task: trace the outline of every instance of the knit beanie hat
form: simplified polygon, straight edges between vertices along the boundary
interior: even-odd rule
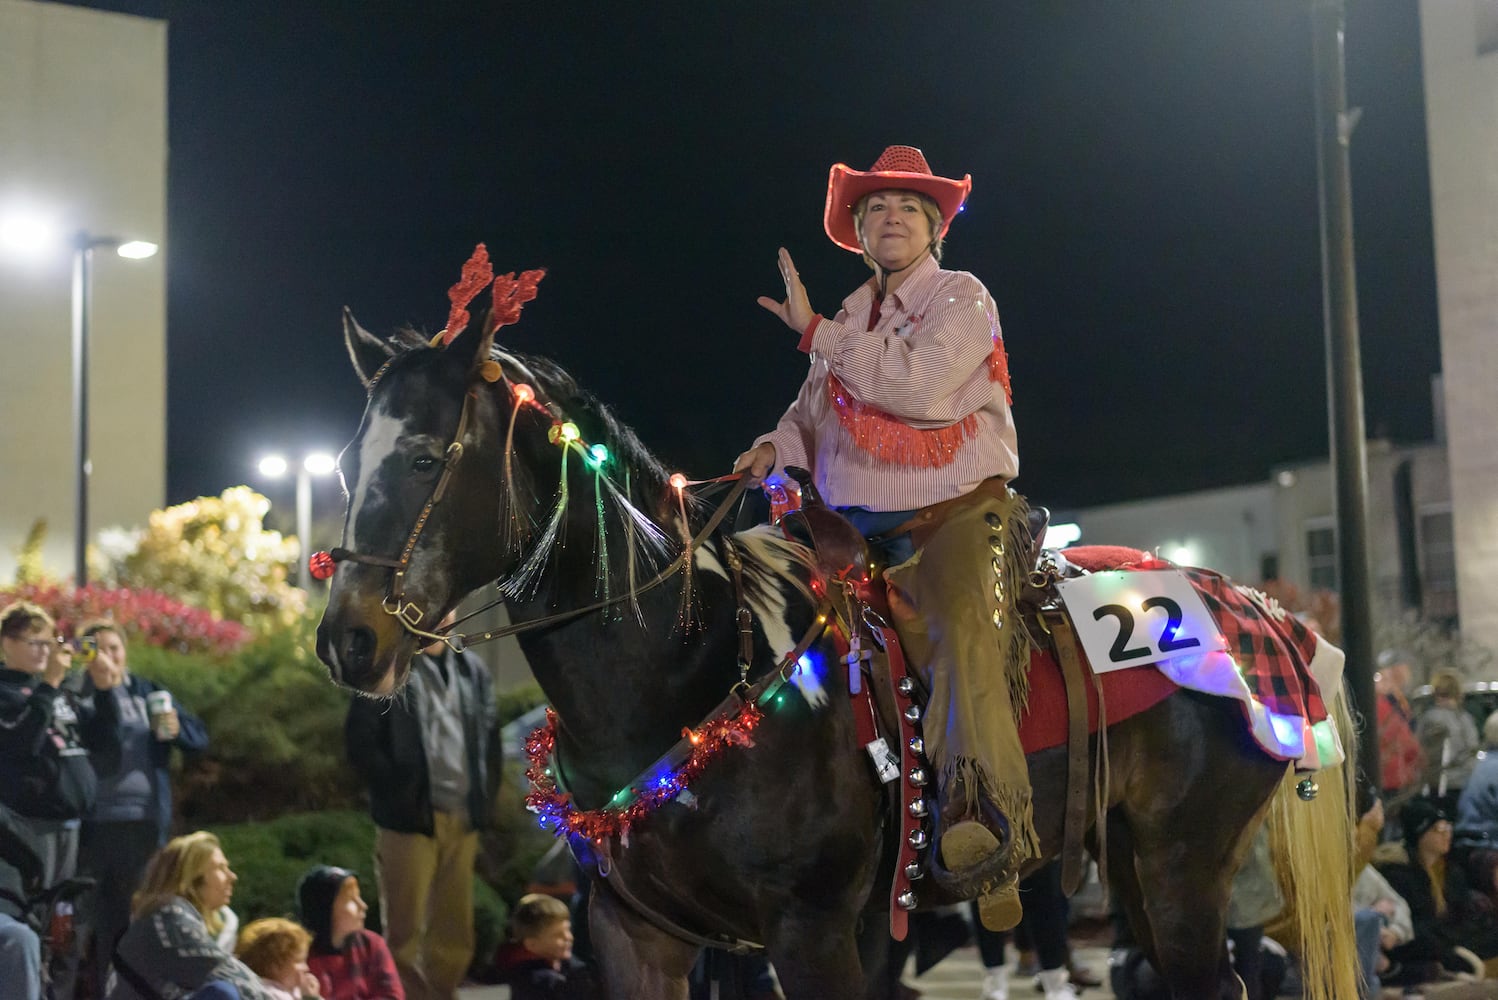
[[[320,865],[314,867],[304,874],[297,886],[298,918],[301,924],[313,934],[312,954],[337,953],[342,943],[331,940],[333,906],[344,882],[349,878],[357,876],[355,872],[340,867]]]
[[[1404,839],[1412,861],[1416,858],[1418,844],[1421,837],[1439,822],[1448,820],[1446,813],[1432,801],[1422,798],[1415,798],[1405,805],[1400,816]]]

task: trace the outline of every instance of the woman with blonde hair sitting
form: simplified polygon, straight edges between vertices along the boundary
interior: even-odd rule
[[[223,921],[218,912],[229,903],[236,878],[215,835],[201,831],[173,839],[153,856],[132,901],[132,920],[115,953],[108,1000],[165,1000],[170,997],[192,1000],[270,1000],[256,973],[223,949],[215,939]]]

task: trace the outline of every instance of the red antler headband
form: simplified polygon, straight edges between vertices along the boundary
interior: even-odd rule
[[[488,332],[518,321],[523,305],[536,297],[538,282],[546,275],[543,269],[524,271],[517,280],[513,272],[495,277],[486,246],[480,243],[462,269],[460,279],[448,292],[451,306],[446,327],[436,340],[445,347],[468,326],[470,316],[467,307],[485,286],[493,284],[493,304],[488,323]]]

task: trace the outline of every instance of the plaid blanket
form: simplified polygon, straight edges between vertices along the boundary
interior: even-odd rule
[[[1109,548],[1066,550],[1068,560],[1088,570],[1180,570],[1199,593],[1227,641],[1228,652],[1193,654],[1156,663],[1153,667],[1180,686],[1239,701],[1251,733],[1264,751],[1279,760],[1294,761],[1299,770],[1311,771],[1341,763],[1344,753],[1335,726],[1330,722],[1323,692],[1329,696],[1340,689],[1343,654],[1263,593],[1239,585],[1211,570],[1178,566],[1136,550]]]

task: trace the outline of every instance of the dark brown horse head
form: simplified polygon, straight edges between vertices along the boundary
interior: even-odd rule
[[[324,617],[318,629],[317,652],[337,682],[363,692],[388,695],[405,683],[411,657],[460,599],[498,573],[497,531],[486,538],[459,538],[461,525],[498,524],[501,491],[494,475],[498,450],[494,398],[477,372],[492,350],[492,333],[484,334],[485,317],[479,315],[446,347],[432,346],[410,331],[385,342],[366,331],[346,312],[344,338],[356,373],[369,394],[358,433],[340,454],[339,469],[347,498],[343,535]]]

